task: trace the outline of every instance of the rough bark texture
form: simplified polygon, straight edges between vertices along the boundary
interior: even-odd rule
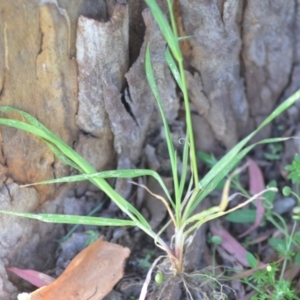
[[[180,117],[180,95],[164,60],[165,43],[152,17],[142,1],[88,0],[73,1],[61,0],[40,1],[36,0],[0,2],[0,105],[8,105],[29,112],[82,155],[98,170],[116,168],[129,168],[138,164],[147,134],[159,130],[162,125],[145,74],[144,59],[146,44],[150,43],[154,71],[169,123],[175,128]],[[178,25],[181,33],[192,37],[181,44],[185,57],[190,96],[194,112],[193,117],[197,147],[209,151],[215,150],[219,143],[229,149],[243,136],[255,128],[272,110],[277,102],[300,87],[300,37],[300,0],[247,1],[229,0],[178,0],[176,4]],[[67,175],[72,171],[56,159],[47,146],[38,139],[21,131],[1,126],[0,177],[0,208],[10,210],[59,212],[66,198],[75,196],[73,192],[63,193],[69,187],[50,185],[19,189],[19,185]],[[5,266],[13,266],[40,269],[44,264],[45,258],[39,256],[37,249],[56,235],[60,227],[29,220],[0,215],[0,299],[16,299],[16,289],[7,277]],[[125,196],[129,195],[130,186],[119,179],[116,188]],[[288,112],[295,118],[299,118],[299,110],[297,106]],[[86,184],[76,190],[81,194],[91,187]],[[268,136],[271,128],[267,128],[259,138]],[[165,1],[159,0],[160,4],[166,9]]]

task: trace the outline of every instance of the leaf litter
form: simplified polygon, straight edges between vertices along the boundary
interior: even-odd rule
[[[113,287],[123,276],[123,272],[125,261],[129,256],[130,250],[119,245],[104,241],[100,238],[82,251],[74,258],[63,273],[55,281],[48,285],[37,290],[30,294],[32,300],[55,300],[59,299],[78,300],[83,300],[94,299],[101,300],[111,291]]]

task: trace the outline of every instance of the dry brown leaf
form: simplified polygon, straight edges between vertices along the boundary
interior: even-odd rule
[[[249,264],[246,258],[246,254],[247,252],[245,248],[231,235],[230,235],[228,231],[223,228],[219,220],[215,220],[217,221],[210,223],[210,230],[213,235],[221,237],[222,241],[221,245],[217,249],[221,251],[219,252],[228,259],[230,257],[232,262],[237,262],[242,265],[249,268]],[[220,252],[223,251],[219,248],[223,248],[226,252],[230,254],[228,258],[226,253]]]
[[[250,158],[247,158],[247,162],[249,166],[248,170],[249,172],[249,189],[251,194],[254,195],[266,189],[264,182],[264,180],[262,172],[260,168],[256,162]],[[259,227],[262,222],[264,215],[265,211],[265,207],[262,203],[262,196],[255,198],[256,208],[256,219],[254,224],[243,233],[239,235],[239,238],[244,237],[246,236]]]
[[[9,271],[29,282],[33,285],[40,288],[41,287],[43,287],[55,281],[55,278],[52,277],[44,273],[29,269],[23,269],[12,267],[11,267],[6,269],[9,270]]]
[[[300,270],[300,266],[298,264],[294,263],[290,265],[286,270],[284,274],[284,279],[290,281],[294,280],[297,275],[299,274]]]
[[[31,300],[56,300],[60,299],[77,300],[101,300],[111,291],[113,287],[123,276],[123,269],[125,260],[130,255],[130,250],[119,245],[111,243],[98,239],[97,241],[85,249],[76,256],[59,278],[47,286],[37,290],[31,294]]]

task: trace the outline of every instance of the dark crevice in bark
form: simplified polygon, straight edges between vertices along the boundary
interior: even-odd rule
[[[127,95],[129,99],[131,99],[130,92],[129,88],[126,88],[124,92],[124,93],[121,94],[121,99],[122,103],[124,106],[129,115],[131,116],[137,126],[139,127],[139,125],[133,112],[132,111],[130,104],[126,101],[125,93]]]

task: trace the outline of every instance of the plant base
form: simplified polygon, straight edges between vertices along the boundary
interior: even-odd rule
[[[164,279],[162,283],[156,284],[151,287],[152,291],[151,295],[146,299],[157,300],[161,299],[166,300],[181,300],[185,299],[192,300],[222,300],[229,299],[227,295],[234,295],[234,291],[229,287],[220,283],[217,278],[210,274],[212,268],[208,268],[203,270],[189,273],[183,273],[175,276],[168,272],[164,272]],[[157,266],[161,273],[161,267],[163,266]]]

